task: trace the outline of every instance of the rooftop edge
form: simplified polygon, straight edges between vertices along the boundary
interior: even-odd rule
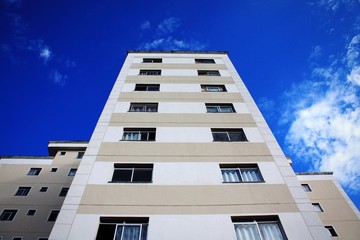
[[[127,50],[127,54],[132,53],[172,53],[187,54],[191,53],[210,54],[224,54],[228,55],[228,51],[199,51],[181,50]]]

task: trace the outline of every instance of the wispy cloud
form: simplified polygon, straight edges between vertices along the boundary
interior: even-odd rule
[[[20,6],[22,4],[22,0],[5,0],[4,2],[9,5],[15,5]]]
[[[355,35],[350,41],[347,46],[347,51],[339,60],[333,60],[328,67],[317,67],[313,69],[310,80],[299,83],[286,93],[287,109],[283,112],[283,117],[289,125],[289,129],[286,136],[285,142],[289,151],[300,161],[310,164],[310,170],[321,171],[333,171],[335,176],[340,182],[344,186],[351,191],[358,191],[360,187],[360,88],[360,76],[359,53],[360,48],[358,40],[359,35]]]
[[[30,28],[28,24],[24,22],[24,21],[20,14],[14,13],[8,13],[7,16],[9,20],[9,24],[11,28],[13,33],[6,44],[6,40],[2,43],[0,49],[0,53],[2,53],[10,59],[11,63],[15,64],[21,62],[22,58],[17,56],[26,52],[31,53],[35,57],[41,60],[42,64],[49,73],[49,77],[56,85],[63,86],[65,85],[65,80],[68,79],[68,76],[59,72],[58,70],[52,70],[53,68],[57,69],[61,67],[72,68],[76,67],[76,63],[72,60],[66,58],[62,56],[56,55],[50,46],[46,44],[44,40],[39,38],[30,38],[29,35]],[[15,4],[20,5],[22,1],[8,0],[6,4]],[[52,66],[50,66],[50,62]]]
[[[66,82],[66,81],[68,78],[68,76],[66,75],[61,74],[57,69],[53,69],[53,71],[52,69],[49,75],[50,80],[52,80],[54,84],[61,86],[65,86]]]
[[[157,30],[158,28],[158,33],[166,35],[171,33],[173,32],[181,25],[180,20],[180,19],[174,17],[170,17],[170,18],[165,19],[158,25]]]
[[[164,19],[156,26],[155,31],[151,32],[152,36],[147,36],[147,41],[141,43],[138,48],[146,50],[201,50],[206,48],[206,44],[204,44],[199,41],[192,38],[185,37],[177,35],[177,31],[181,26],[181,19],[174,17],[170,17],[165,19]],[[151,26],[150,22],[146,21],[140,25],[142,30],[148,30]]]
[[[151,25],[149,21],[146,21],[142,23],[140,27],[142,31],[143,30],[149,30],[151,27]]]

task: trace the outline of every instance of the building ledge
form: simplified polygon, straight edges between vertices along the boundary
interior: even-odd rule
[[[89,141],[81,140],[57,140],[55,141],[49,141],[48,144],[48,151],[50,156],[55,156],[57,152],[61,150],[65,151],[69,150],[74,151],[85,151],[88,145]]]
[[[228,52],[229,51],[193,51],[187,50],[189,51],[183,50],[129,50],[128,49],[127,54],[132,53],[168,53],[185,54],[226,54],[227,56]]]

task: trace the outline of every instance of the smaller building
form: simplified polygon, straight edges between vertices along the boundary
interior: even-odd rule
[[[86,149],[88,141],[51,141],[48,145],[49,156],[45,157],[29,156],[1,156],[0,162],[0,240],[24,240],[28,239],[39,240],[44,240],[48,238],[76,172],[81,159]]]

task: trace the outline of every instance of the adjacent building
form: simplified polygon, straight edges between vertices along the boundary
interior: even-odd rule
[[[272,239],[357,239],[360,234],[359,213],[330,173],[300,173],[296,175],[228,56],[227,52],[163,51],[129,51],[124,63],[89,142],[49,142],[50,157],[45,159],[5,157],[0,160],[0,184],[5,190],[0,197],[0,239],[54,239],[179,240],[205,239],[209,240]],[[39,209],[38,220],[45,228],[32,228],[27,211]],[[41,187],[48,187],[48,198],[43,198]],[[17,192],[27,191],[24,187],[30,188],[27,196],[17,196]],[[77,169],[75,177],[68,176],[73,169]],[[49,218],[55,220],[55,224],[49,222]]]

